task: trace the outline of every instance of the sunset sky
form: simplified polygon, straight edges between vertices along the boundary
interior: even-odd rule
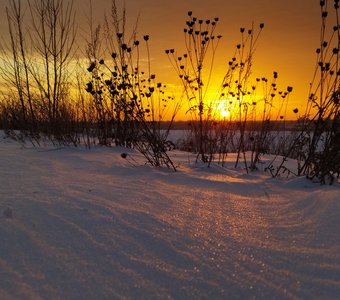
[[[320,8],[318,0],[288,0],[284,1],[274,0],[239,0],[235,1],[223,0],[196,1],[191,0],[125,0],[128,19],[132,24],[140,14],[138,30],[140,35],[149,34],[152,63],[152,70],[160,80],[175,85],[179,83],[174,72],[163,50],[170,48],[174,48],[180,52],[184,50],[183,28],[187,19],[187,13],[190,9],[197,17],[204,19],[219,17],[220,21],[216,31],[223,36],[219,48],[215,66],[215,78],[222,78],[227,66],[227,62],[232,56],[235,45],[239,43],[240,36],[239,27],[250,27],[252,23],[257,24],[263,22],[265,26],[257,48],[253,72],[255,76],[264,77],[271,77],[274,70],[279,73],[278,85],[283,89],[289,85],[295,87],[290,99],[292,107],[302,107],[308,96],[308,90],[315,66],[315,51],[319,43],[320,17]],[[89,7],[86,0],[75,0],[75,5],[79,29],[79,37],[86,36],[87,32],[86,20],[89,13]],[[101,22],[104,14],[108,14],[111,4],[111,0],[94,0],[95,22]],[[0,0],[1,7],[6,6],[7,0]],[[1,21],[1,31],[5,31],[5,24]],[[0,14],[4,14],[3,8]]]

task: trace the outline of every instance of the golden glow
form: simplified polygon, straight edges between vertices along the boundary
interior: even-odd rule
[[[224,117],[224,118],[229,116],[230,114],[231,113],[227,110],[221,110],[221,116]]]
[[[221,0],[203,1],[194,5],[192,1],[181,1],[177,0],[165,2],[159,6],[155,0],[144,1],[126,1],[128,33],[135,24],[135,20],[140,16],[138,27],[139,38],[142,42],[143,33],[150,35],[151,72],[157,75],[157,82],[162,82],[168,86],[167,90],[170,94],[179,95],[176,100],[181,101],[182,88],[171,88],[178,84],[178,76],[172,66],[164,52],[165,49],[175,49],[180,56],[186,51],[185,41],[183,37],[183,30],[187,17],[187,12],[193,10],[195,15],[199,18],[205,19],[219,17],[220,21],[216,29],[216,35],[221,34],[222,38],[216,50],[212,73],[215,79],[211,79],[211,84],[216,80],[218,88],[211,93],[216,94],[219,86],[227,71],[229,61],[234,54],[235,46],[240,43],[240,27],[251,28],[253,19],[255,25],[261,22],[265,23],[264,34],[260,38],[254,58],[252,73],[255,77],[270,77],[275,69],[279,74],[278,84],[283,91],[288,86],[293,86],[294,90],[288,101],[285,118],[295,120],[299,114],[294,114],[292,109],[297,108],[302,112],[307,102],[310,84],[314,74],[315,58],[315,50],[319,45],[319,34],[320,26],[319,3],[311,4],[311,0],[289,1],[256,1],[248,0],[232,2]],[[88,31],[90,10],[83,7],[83,1],[75,0],[75,7],[77,11],[77,26],[79,30],[79,38],[80,50],[84,51],[86,44],[85,40],[89,40]],[[236,118],[240,109],[235,100],[235,105],[228,104],[225,108],[222,103],[212,112],[216,118]],[[103,16],[111,7],[111,1],[103,0],[97,0],[95,9],[93,10],[94,24],[103,25]],[[185,120],[190,118],[185,98],[181,104],[182,109],[177,113],[176,120]],[[277,116],[276,110],[280,109],[280,98],[273,106],[273,118]],[[1,22],[0,27],[0,34],[7,32],[6,22]],[[257,118],[261,114],[262,103],[257,102],[256,106]],[[6,9],[0,11],[1,19],[6,20]],[[171,108],[175,105],[169,102],[167,106],[171,119]],[[117,1],[121,12],[124,1]],[[209,59],[203,70],[210,70]],[[143,71],[147,71],[147,64],[140,66]],[[141,58],[146,58],[146,53],[141,50]],[[80,62],[85,70],[88,62]],[[249,112],[254,111],[253,106],[249,106]],[[209,96],[204,99],[216,99]]]
[[[218,100],[215,107],[215,112],[217,116],[215,117],[227,118],[230,114],[230,108],[228,108],[228,101],[224,99],[222,100]]]

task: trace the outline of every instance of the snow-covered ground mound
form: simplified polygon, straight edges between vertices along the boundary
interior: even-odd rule
[[[120,148],[94,148],[90,150],[75,148],[37,148],[25,147],[4,138],[0,143],[0,299],[201,299],[340,299],[340,185],[320,186],[301,178],[290,180],[275,180],[260,172],[247,174],[240,170],[226,169],[214,165],[210,168],[195,165],[193,157],[188,153],[173,152],[172,156],[179,172],[144,165],[142,157],[135,152]],[[126,160],[121,157],[121,152],[127,152]]]

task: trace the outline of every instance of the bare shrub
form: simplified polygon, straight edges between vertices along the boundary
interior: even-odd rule
[[[178,106],[172,97],[166,95],[164,84],[156,81],[156,75],[151,72],[149,41],[149,35],[144,35],[140,41],[137,36],[136,27],[134,27],[131,34],[126,33],[126,12],[124,7],[121,15],[119,14],[115,0],[112,0],[111,16],[105,18],[105,45],[110,52],[110,57],[98,57],[98,51],[100,40],[100,29],[97,27],[88,46],[89,65],[87,69],[92,78],[87,82],[86,91],[91,94],[96,116],[97,133],[101,144],[108,145],[112,143],[119,146],[134,147],[144,155],[149,163],[155,166],[165,165],[170,168],[176,169],[167,153],[167,137],[173,120],[178,110]],[[172,107],[171,119],[166,130],[162,130],[160,126],[164,116],[169,107]],[[143,71],[140,60],[140,49],[143,45],[147,51],[146,64],[147,71]]]
[[[339,1],[334,1],[333,11],[329,11],[327,1],[320,1],[321,15],[321,21],[320,44],[316,50],[317,58],[315,70],[310,88],[310,92],[306,111],[298,124],[297,135],[290,148],[282,160],[274,175],[278,176],[284,165],[286,157],[293,157],[298,159],[298,175],[304,175],[321,183],[333,183],[335,176],[339,176],[340,171],[339,164],[339,134],[340,120],[339,116],[340,98],[340,89],[339,52],[340,36],[339,31],[340,27],[339,20]],[[335,25],[329,23],[335,21]],[[298,113],[297,109],[293,112]]]
[[[28,133],[32,136],[36,136],[42,133],[58,141],[65,133],[61,130],[66,127],[64,123],[66,115],[64,109],[70,97],[69,89],[70,75],[69,65],[73,57],[75,36],[76,36],[73,6],[73,1],[55,0],[32,0],[23,5],[22,1],[10,0],[9,5],[6,9],[9,38],[7,43],[1,48],[1,58],[3,62],[1,66],[1,76],[5,84],[7,97],[12,101],[13,109],[20,108],[13,114],[7,114],[12,126]]]

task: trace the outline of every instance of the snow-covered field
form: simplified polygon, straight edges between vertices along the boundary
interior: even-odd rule
[[[61,148],[45,147],[37,149],[1,138],[0,145],[0,299],[300,299],[340,299],[340,184],[322,187],[303,178],[287,180],[272,179],[266,174],[259,172],[247,175],[242,170],[226,169],[214,165],[210,168],[195,165],[193,157],[188,153],[173,152],[172,156],[178,168],[178,172],[144,165],[144,160],[138,153],[120,148],[94,148],[90,151],[79,148]],[[121,157],[121,152],[128,152],[127,160]]]

